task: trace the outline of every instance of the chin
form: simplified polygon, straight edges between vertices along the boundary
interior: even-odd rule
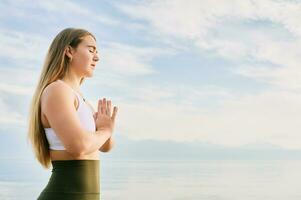
[[[90,72],[90,71],[86,73],[85,76],[86,77],[93,77],[94,73],[95,72]]]

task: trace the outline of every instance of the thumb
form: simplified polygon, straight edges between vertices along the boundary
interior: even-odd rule
[[[97,113],[96,111],[93,115],[94,120],[98,119],[97,118],[98,111]]]

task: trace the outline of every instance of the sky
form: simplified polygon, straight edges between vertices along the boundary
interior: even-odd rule
[[[277,145],[285,149],[301,149],[301,126],[299,120],[301,116],[301,73],[300,69],[301,57],[301,1],[243,0],[215,0],[201,1],[195,0],[111,1],[107,0],[99,1],[62,1],[52,0],[38,1],[6,0],[0,2],[0,135],[13,134],[17,137],[26,135],[29,104],[39,77],[48,48],[54,37],[64,28],[73,27],[87,29],[95,35],[100,58],[93,77],[86,80],[81,89],[86,97],[96,109],[98,99],[105,97],[110,99],[119,109],[116,121],[116,134],[137,141],[149,139],[156,141],[197,142],[221,145],[227,147],[235,147],[251,144]]]

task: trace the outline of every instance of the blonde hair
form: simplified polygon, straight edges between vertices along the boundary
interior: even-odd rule
[[[48,50],[41,73],[37,86],[33,95],[30,107],[29,114],[28,141],[30,141],[36,158],[44,168],[49,168],[51,163],[49,147],[49,144],[47,140],[41,120],[41,95],[44,89],[51,83],[55,81],[64,77],[68,71],[70,59],[65,53],[66,48],[70,46],[75,49],[85,36],[90,35],[96,40],[92,34],[86,30],[82,29],[70,28],[66,28],[59,33],[54,39],[51,44]],[[80,84],[82,84],[85,78],[81,78]]]

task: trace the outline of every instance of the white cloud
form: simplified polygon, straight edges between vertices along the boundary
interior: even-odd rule
[[[121,23],[118,19],[114,19],[113,15],[108,16],[102,12],[101,14],[94,11],[81,4],[71,1],[67,0],[63,2],[58,0],[47,0],[35,2],[36,1],[13,0],[15,1],[10,1],[0,4],[1,12],[0,17],[5,18],[8,16],[13,15],[14,17],[36,21],[47,23],[52,22],[57,19],[65,20],[67,16],[75,16],[73,15],[81,16],[82,19],[86,21],[86,24],[90,23],[91,20],[100,23],[111,26],[117,26],[121,24]],[[43,14],[43,17],[37,17],[42,10]],[[57,14],[61,16],[60,18],[57,18]],[[90,21],[85,20],[87,17]]]
[[[106,71],[110,71],[114,73],[119,73],[125,75],[145,75],[155,73],[153,67],[149,62],[157,56],[168,55],[173,54],[173,50],[169,49],[163,49],[151,47],[138,47],[133,45],[129,45],[118,43],[113,42],[111,43],[107,43],[102,49],[100,53],[100,61],[99,65],[100,69],[105,69]]]
[[[2,91],[14,94],[21,94],[25,95],[28,94],[34,90],[30,87],[27,87],[19,85],[15,85],[3,83],[0,83],[0,91]]]
[[[234,101],[226,101],[223,108],[219,112],[214,112],[205,117],[204,116],[203,130],[208,133],[207,138],[218,143],[223,143],[231,145],[237,145],[241,143],[246,143],[252,141],[267,141],[289,148],[299,148],[301,147],[296,141],[296,137],[298,137],[298,131],[300,128],[298,120],[301,116],[301,111],[300,94],[293,94],[289,92],[281,91],[275,91],[273,92],[266,92],[258,95],[241,97]],[[281,139],[286,138],[285,141]]]
[[[296,2],[264,0],[262,1],[237,1],[239,0],[225,1],[216,0],[210,1],[204,1],[192,0],[187,2],[179,0],[166,0],[158,1],[147,1],[143,3],[131,5],[127,4],[118,6],[121,10],[134,18],[143,19],[150,23],[154,28],[153,30],[167,34],[190,39],[201,38],[208,33],[210,29],[222,26],[224,21],[229,19],[238,20],[259,19],[266,20],[270,20],[274,22],[283,24],[288,30],[299,35],[300,26],[295,26],[300,22],[296,19],[300,18],[300,10],[301,4]]]
[[[6,29],[1,29],[0,34],[1,39],[0,44],[1,49],[0,54],[1,57],[5,57],[17,62],[23,67],[25,61],[25,64],[30,63],[34,63],[38,62],[46,56],[47,48],[50,43],[47,39],[42,36],[36,34],[17,31]],[[22,60],[22,65],[20,64]]]
[[[16,93],[22,94],[27,91],[32,90],[33,86],[37,82],[40,71],[38,71],[35,69],[30,69],[25,67],[23,68],[18,68],[14,66],[9,66],[4,68],[0,68],[0,81],[1,79],[0,86],[1,90],[12,91],[10,92],[18,94]]]
[[[140,19],[134,22],[127,20],[122,24],[112,16],[104,17],[96,15],[93,19],[108,25],[131,27],[151,34],[142,37],[156,41],[156,46],[161,40],[165,48],[158,46],[154,47],[123,44],[113,41],[107,42],[101,47],[100,55],[101,59],[91,83],[99,87],[99,92],[104,92],[103,86],[114,89],[124,90],[127,94],[117,99],[120,109],[117,124],[120,134],[125,134],[135,139],[151,138],[156,139],[170,139],[180,141],[198,140],[234,146],[259,141],[266,141],[289,148],[301,148],[298,142],[301,138],[298,134],[299,129],[298,120],[301,116],[300,93],[301,82],[299,66],[301,62],[299,49],[301,32],[300,19],[300,4],[290,1],[189,1],[148,1],[142,4],[116,6],[133,18]],[[242,96],[228,91],[232,90],[213,86],[190,86],[186,84],[171,86],[167,83],[157,82],[142,82],[131,84],[131,80],[136,76],[153,75],[161,70],[154,67],[151,61],[167,56],[174,56],[181,49],[194,49],[195,47],[220,57],[239,63],[229,70],[236,74],[274,85],[273,91],[262,91],[258,94]],[[25,69],[42,61],[50,42],[40,35],[1,29],[0,34],[2,39],[0,43],[1,49],[0,56],[11,59],[19,66],[26,66],[21,68],[0,68],[0,91],[15,94],[26,94],[33,90],[30,86],[21,86],[21,84],[34,85],[33,80],[26,81],[25,77],[38,77],[37,72]],[[75,14],[83,16],[83,20],[88,19],[92,11],[73,2],[43,1],[38,4],[41,9],[52,14],[56,13],[63,20]],[[22,121],[19,114],[11,111],[4,101],[0,99],[1,114],[0,121],[11,124]],[[260,23],[274,25],[278,28],[265,27],[257,28]],[[206,107],[205,101],[215,101],[213,108]],[[252,60],[253,65],[247,62]],[[132,97],[130,101],[126,99]]]
[[[143,62],[143,58],[139,57],[139,53],[137,51],[133,52],[130,46],[124,46],[119,44],[111,45],[113,46],[106,48],[108,49],[103,49],[101,57],[102,61],[101,65],[106,68],[106,70],[129,75],[137,75],[150,74],[154,72],[150,65],[145,62]],[[140,56],[142,53],[141,51]]]
[[[202,97],[196,90],[187,88],[187,96],[181,98],[180,102],[176,103],[171,101],[156,102],[151,100],[164,97],[164,95],[155,92],[158,96],[154,95],[148,103],[126,104],[121,104],[122,112],[120,126],[124,133],[136,138],[149,138],[182,140],[192,140],[197,139],[227,145],[239,145],[249,143],[266,141],[289,148],[301,148],[297,141],[301,139],[298,135],[299,129],[298,120],[301,116],[300,94],[298,92],[301,88],[299,64],[301,60],[299,47],[301,32],[301,25],[298,19],[301,17],[301,4],[293,1],[272,1],[268,0],[260,1],[182,1],[148,1],[138,4],[117,6],[124,12],[135,19],[144,20],[147,24],[150,33],[157,41],[161,40],[174,47],[176,43],[190,47],[196,46],[202,50],[207,50],[219,57],[228,59],[239,63],[228,70],[236,74],[249,77],[273,85],[273,90],[267,90],[255,95],[240,96],[236,94],[220,96],[223,103],[218,109],[207,112],[203,107],[187,103],[193,101],[201,101]],[[180,91],[165,90],[165,97],[179,95]],[[247,63],[251,60],[254,64]]]
[[[262,41],[258,47],[256,52],[254,52],[254,56],[259,60],[271,62],[272,66],[262,64],[258,65],[243,65],[233,71],[236,73],[253,78],[257,80],[266,82],[274,85],[280,88],[285,89],[296,90],[300,91],[301,87],[301,74],[300,70],[301,56],[301,51],[299,47],[301,43],[299,41],[295,41],[295,43],[270,41]]]
[[[7,128],[11,126],[14,126],[19,125],[24,126],[26,123],[27,122],[24,116],[20,113],[15,110],[13,110],[9,109],[9,106],[5,103],[1,97],[0,100],[0,108],[1,112],[0,117],[0,124],[3,129]]]
[[[282,91],[276,91],[250,96],[238,97],[224,102],[223,106],[213,111],[202,107],[181,103],[155,101],[146,103],[119,103],[120,110],[117,122],[118,129],[118,133],[125,134],[130,137],[136,139],[168,139],[178,141],[191,141],[196,140],[203,141],[230,146],[238,146],[244,144],[268,141],[268,142],[279,145],[285,148],[301,148],[299,142],[300,138],[299,131],[300,129],[299,120],[301,116],[301,95]]]
[[[272,80],[266,82],[283,87],[300,89],[299,73],[298,66],[294,65],[301,62],[300,51],[298,47],[301,34],[301,24],[298,19],[301,17],[301,4],[293,1],[273,1],[269,0],[259,1],[198,1],[166,1],[157,1],[145,2],[138,5],[123,5],[118,7],[130,16],[137,19],[143,19],[150,24],[153,35],[163,38],[173,38],[175,43],[178,41],[183,44],[182,40],[186,40],[187,45],[196,45],[201,49],[206,50],[219,56],[232,60],[241,62],[251,58],[257,61],[264,61],[281,66],[281,68],[269,70],[264,76],[259,77],[255,77],[253,73],[249,77],[259,78],[268,77]],[[272,28],[259,28],[255,25],[262,23],[270,23],[279,27],[276,31]],[[246,29],[243,25],[253,20],[254,24]],[[265,69],[258,69],[261,65],[255,66],[262,74]],[[276,34],[279,32],[287,35],[281,37]],[[240,73],[239,74],[244,75],[247,73]],[[252,72],[256,70],[252,68]]]
[[[94,21],[99,22],[107,25],[114,26],[120,25],[120,21],[116,19],[115,20],[113,16],[107,16],[103,13],[100,14],[95,12],[96,11],[91,10],[84,6],[80,4],[69,1],[68,0],[63,2],[58,0],[53,0],[49,1],[43,1],[37,2],[42,9],[44,9],[49,12],[54,13],[66,14],[68,13],[74,15],[78,15],[84,18],[84,17],[88,17],[90,21],[91,20],[96,20]]]

